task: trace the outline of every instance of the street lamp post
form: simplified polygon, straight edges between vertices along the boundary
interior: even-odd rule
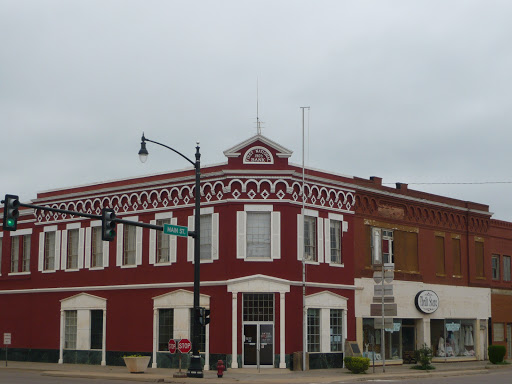
[[[194,278],[193,301],[193,313],[192,342],[192,355],[187,374],[188,377],[192,377],[203,378],[203,368],[201,364],[201,359],[199,353],[199,340],[200,334],[198,313],[200,306],[199,296],[200,288],[200,159],[201,155],[199,151],[199,142],[197,143],[195,157],[195,163],[181,153],[170,147],[161,143],[147,139],[143,133],[141,141],[141,147],[139,151],[139,155],[141,162],[145,162],[149,153],[146,148],[146,142],[150,142],[164,147],[173,151],[185,159],[193,165],[195,169],[195,226],[194,231],[189,231],[189,235],[194,237]]]

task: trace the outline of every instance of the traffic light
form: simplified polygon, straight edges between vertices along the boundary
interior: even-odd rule
[[[17,220],[19,216],[19,212],[18,208],[20,204],[18,196],[6,194],[5,199],[1,202],[4,203],[3,222],[3,229],[9,231],[15,231],[17,228]]]
[[[206,325],[210,323],[210,310],[208,309],[204,309],[203,307],[204,311],[204,315],[203,317],[204,321],[204,325]]]
[[[210,310],[203,307],[199,307],[196,311],[197,320],[201,326],[205,326],[210,323]]]
[[[116,234],[115,230],[116,224],[115,220],[116,216],[114,210],[106,208],[102,208],[102,241],[110,241],[114,240]]]

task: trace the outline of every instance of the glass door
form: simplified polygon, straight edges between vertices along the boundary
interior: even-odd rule
[[[244,366],[246,365],[250,365],[257,366],[257,352],[258,334],[257,330],[258,326],[257,324],[244,324],[244,345],[243,356],[244,354],[243,362]]]
[[[260,332],[260,365],[273,365],[273,359],[274,355],[273,348],[273,324],[259,324]]]

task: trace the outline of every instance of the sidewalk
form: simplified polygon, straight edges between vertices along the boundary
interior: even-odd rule
[[[375,367],[375,374],[371,366],[366,374],[354,375],[346,369],[333,369],[302,371],[292,371],[285,369],[261,369],[259,373],[257,369],[229,369],[222,378],[217,378],[216,371],[204,371],[204,379],[186,378],[172,378],[177,369],[149,368],[145,374],[131,374],[127,372],[126,367],[118,366],[108,366],[19,362],[9,362],[5,368],[5,361],[0,361],[0,371],[6,369],[12,370],[35,371],[40,371],[42,375],[58,377],[67,377],[148,382],[189,383],[204,381],[211,383],[240,383],[244,382],[287,383],[312,383],[351,382],[381,379],[394,379],[432,377],[442,377],[488,373],[492,369],[510,369],[512,374],[512,365],[502,366],[495,366],[486,361],[475,361],[469,362],[433,364],[437,369],[428,372],[410,369],[411,365],[395,366],[386,366],[386,372],[382,373],[382,367]]]

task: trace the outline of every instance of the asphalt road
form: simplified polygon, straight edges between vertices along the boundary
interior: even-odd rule
[[[484,384],[488,383],[497,384],[508,384],[512,383],[512,378],[510,370],[498,370],[483,374],[469,375],[450,377],[437,377],[396,380],[384,379],[373,379],[369,378],[366,380],[362,377],[358,378],[357,382],[361,382],[381,384],[435,384],[439,383],[448,384]],[[104,384],[115,384],[119,382],[118,380],[77,378],[44,376],[41,372],[35,371],[9,370],[0,370],[0,383],[3,384]],[[356,383],[352,381],[335,380],[330,382],[331,384],[352,383]],[[265,383],[265,381],[252,381],[251,384]],[[313,377],[310,384],[316,384]],[[282,380],[280,383],[286,384]]]

